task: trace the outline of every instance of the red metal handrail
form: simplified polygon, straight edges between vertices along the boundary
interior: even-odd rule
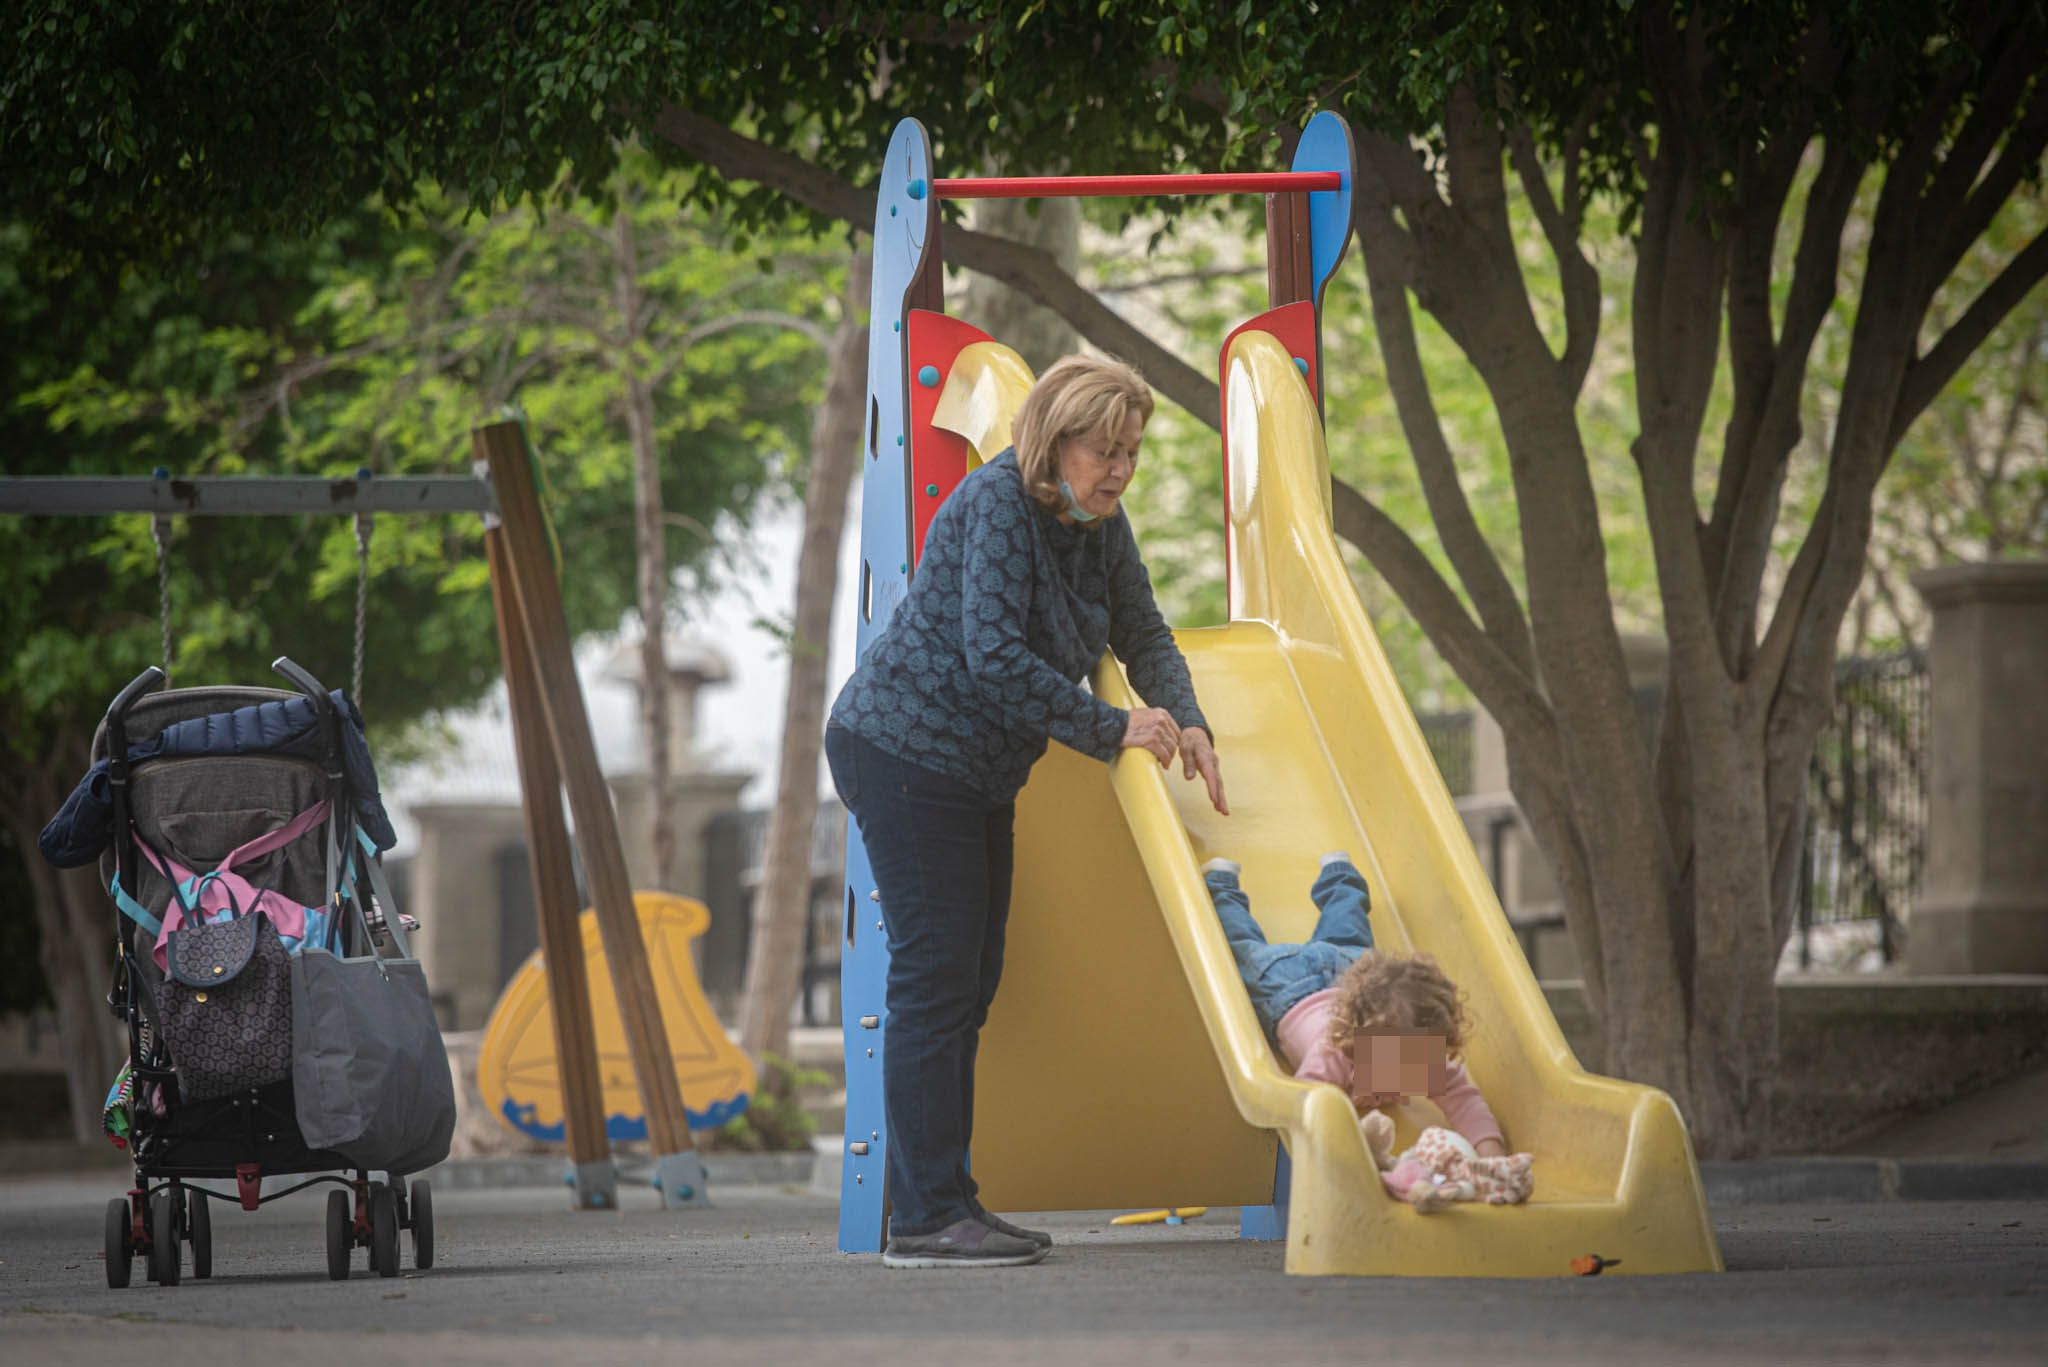
[[[941,199],[1193,195],[1239,193],[1270,193],[1341,190],[1342,174],[1336,171],[1048,177],[992,177],[937,179],[933,185]]]

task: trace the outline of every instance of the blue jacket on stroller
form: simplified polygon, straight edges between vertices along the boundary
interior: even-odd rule
[[[128,746],[127,757],[131,763],[160,758],[267,753],[319,759],[324,752],[317,710],[312,699],[297,696],[199,717],[170,725],[151,739]],[[37,845],[47,862],[59,868],[79,867],[94,861],[108,845],[114,820],[109,759],[101,759],[90,768],[40,834]],[[397,840],[381,797],[359,709],[340,689],[330,692],[340,719],[341,756],[359,825],[379,851],[389,850]]]

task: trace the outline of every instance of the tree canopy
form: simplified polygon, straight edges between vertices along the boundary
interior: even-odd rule
[[[434,181],[484,211],[505,196],[604,184],[633,133],[691,176],[686,193],[754,233],[787,219],[865,225],[876,159],[900,114],[926,120],[944,166],[1141,171],[1272,166],[1308,112],[1343,108],[1359,131],[1355,223],[1379,357],[1440,557],[1374,498],[1341,480],[1333,490],[1336,522],[1505,731],[1516,797],[1557,871],[1611,1068],[1670,1090],[1706,1153],[1754,1153],[1765,1141],[1777,1034],[1771,972],[1789,928],[1807,762],[1829,705],[1836,640],[1870,553],[1876,485],[1914,422],[2048,270],[2048,236],[2036,230],[1981,269],[1960,269],[2008,202],[2036,180],[2048,137],[2048,14],[2038,0],[1871,0],[1854,6],[1671,0],[1396,5],[1219,9],[1200,0],[947,0],[947,4],[660,8],[629,3],[144,7],[113,0],[7,9],[12,45],[0,81],[0,215],[26,222],[63,267],[186,260],[227,231],[306,233],[375,195],[403,204]],[[948,261],[999,278],[1065,315],[1087,339],[1132,361],[1197,423],[1216,422],[1216,382],[1082,286],[1047,253],[956,225],[944,236]],[[1596,481],[1622,437],[1671,656],[1662,732],[1648,745],[1634,722]],[[1517,512],[1509,541],[1476,514],[1418,335],[1418,309],[1473,369],[1494,410]],[[1587,226],[1606,218],[1633,240],[1626,372],[1587,394],[1608,326]],[[1806,486],[1794,476],[1818,341],[1830,316],[1846,319],[1838,393]],[[1552,260],[1523,259],[1509,185],[1524,196]],[[1587,414],[1625,392],[1607,429]],[[1845,230],[1867,193],[1868,234]]]

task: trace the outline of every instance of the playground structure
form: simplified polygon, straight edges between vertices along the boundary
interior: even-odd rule
[[[1290,1274],[1571,1276],[1573,1258],[1596,1253],[1626,1274],[1718,1270],[1721,1264],[1684,1122],[1662,1092],[1585,1074],[1571,1054],[1518,947],[1350,581],[1334,540],[1320,406],[1320,299],[1349,242],[1353,161],[1349,128],[1326,112],[1305,127],[1290,172],[1259,176],[937,180],[922,125],[905,119],[887,150],[876,211],[858,633],[864,651],[905,595],[933,513],[971,467],[999,453],[1032,374],[1014,352],[943,311],[940,198],[998,195],[1268,192],[1270,309],[1224,339],[1222,358],[1228,624],[1177,632],[1227,771],[1234,815],[1217,817],[1196,785],[1171,781],[1140,751],[1106,766],[1053,746],[1019,799],[1005,980],[982,1038],[972,1166],[987,1206],[1012,1210],[1242,1207],[1245,1237],[1285,1239]],[[1210,856],[1235,858],[1269,939],[1302,940],[1315,918],[1306,894],[1320,852],[1351,850],[1372,887],[1374,934],[1384,948],[1432,953],[1470,998],[1469,1068],[1506,1127],[1512,1147],[1536,1154],[1536,1195],[1529,1205],[1420,1215],[1383,1192],[1348,1098],[1336,1088],[1294,1081],[1259,1028],[1197,869]],[[849,830],[842,980],[848,1106],[839,1247],[861,1253],[881,1246],[887,1209],[882,1069],[887,948],[858,831]],[[1093,679],[1096,693],[1120,707],[1137,703],[1117,663],[1106,656]],[[1403,1144],[1436,1115],[1421,1101],[1396,1118]]]

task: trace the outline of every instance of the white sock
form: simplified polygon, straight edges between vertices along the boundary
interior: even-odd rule
[[[1210,859],[1202,866],[1201,871],[1205,875],[1214,872],[1224,873],[1236,878],[1242,872],[1239,862],[1220,857]]]
[[[1338,850],[1327,853],[1321,856],[1319,862],[1321,866],[1326,868],[1334,863],[1352,863],[1351,858],[1347,851]]]

